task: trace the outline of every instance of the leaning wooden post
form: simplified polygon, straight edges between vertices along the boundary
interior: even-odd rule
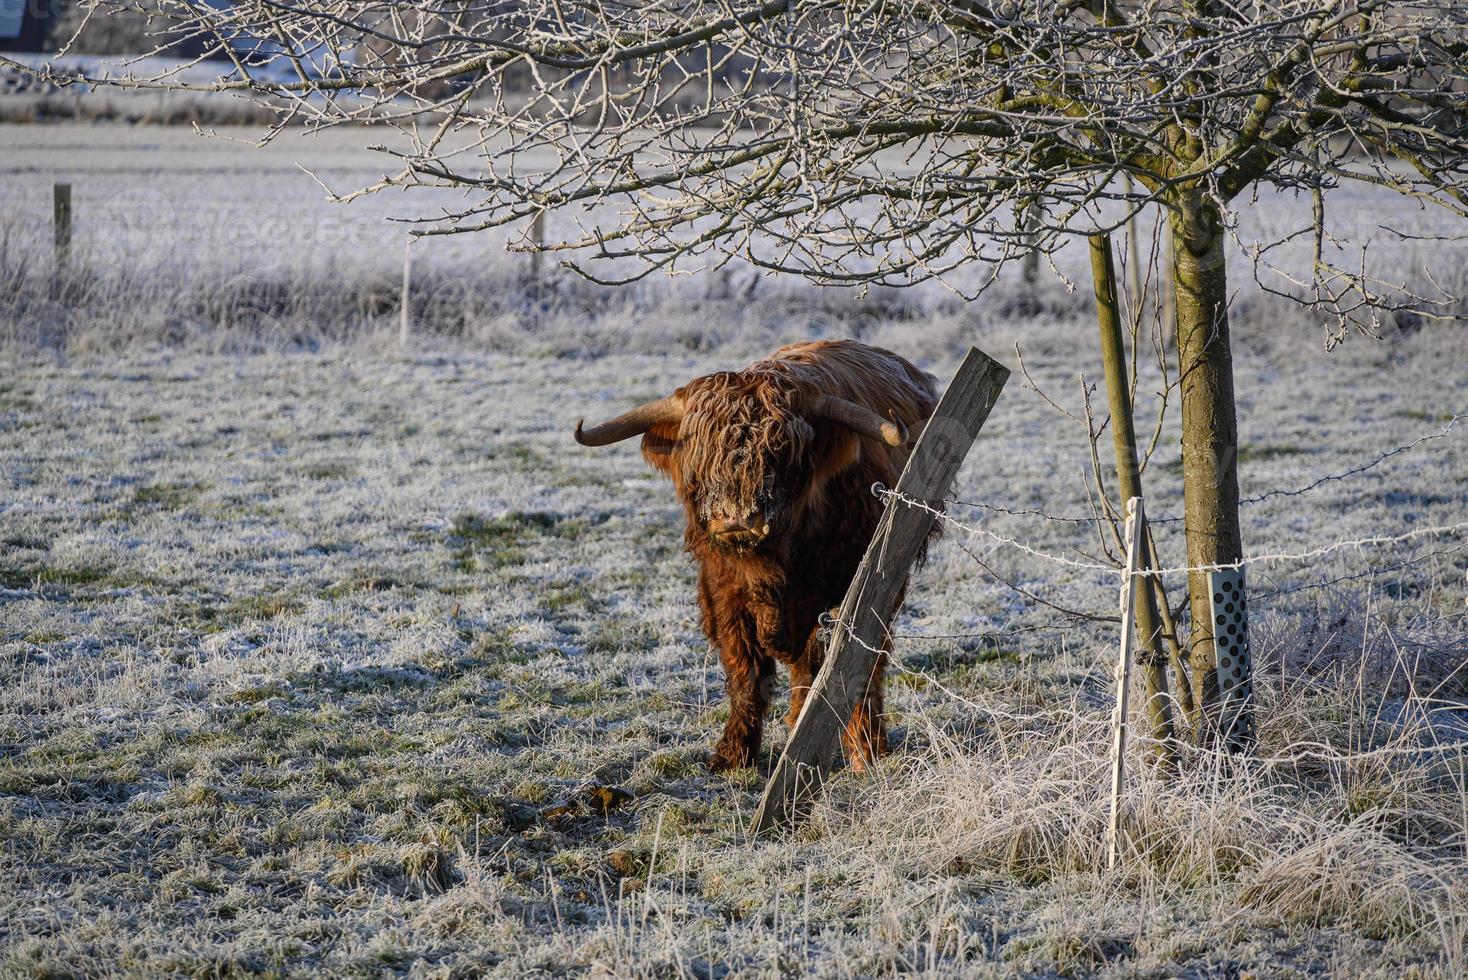
[[[888,635],[888,628],[914,560],[918,557],[935,518],[933,511],[904,503],[901,497],[934,508],[939,507],[963,461],[995,403],[1010,372],[978,349],[971,349],[920,435],[850,586],[833,627],[823,666],[814,680],[797,723],[767,785],[751,825],[751,833],[762,834],[800,818],[804,802],[826,780],[841,752],[841,734],[862,696]]]
[[[1142,498],[1132,496],[1127,503],[1126,536],[1127,547],[1125,571],[1121,591],[1121,610],[1122,616],[1118,662],[1116,672],[1116,700],[1112,720],[1111,776],[1110,805],[1106,841],[1108,871],[1115,868],[1119,843],[1120,797],[1124,775],[1132,651],[1133,616],[1138,604],[1137,580],[1143,550],[1142,531],[1145,519]]]
[[[1141,498],[1142,489],[1118,296],[1109,235],[1090,236],[1092,266],[1103,364],[1106,378],[1119,488],[1122,499]],[[1146,707],[1153,737],[1161,748],[1164,760],[1170,762],[1173,751],[1174,726],[1167,682],[1168,657],[1164,646],[1155,595],[1152,587],[1135,591],[1135,615],[1144,656],[1146,683]],[[1143,567],[1151,567],[1152,561],[1144,542],[1140,560]]]

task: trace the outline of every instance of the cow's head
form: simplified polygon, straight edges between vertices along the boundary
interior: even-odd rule
[[[898,447],[906,440],[906,431],[895,415],[886,420],[862,405],[829,394],[804,392],[784,376],[747,371],[718,373],[697,379],[670,395],[588,428],[578,422],[574,437],[584,446],[602,446],[643,434],[645,458],[671,476],[692,520],[717,545],[735,551],[749,551],[780,541],[804,502],[820,491],[820,483],[854,460],[860,449],[848,432]]]

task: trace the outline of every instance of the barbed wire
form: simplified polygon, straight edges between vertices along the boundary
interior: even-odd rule
[[[1425,755],[1468,751],[1468,740],[1437,742],[1426,745],[1388,745],[1367,749],[1342,750],[1320,740],[1292,741],[1290,754],[1241,757],[1225,748],[1175,743],[1175,747],[1191,755],[1208,756],[1232,766],[1246,765],[1252,768],[1264,769],[1296,765],[1312,760],[1323,763],[1349,764],[1376,758]],[[990,716],[992,720],[1018,723],[1055,722],[1055,715],[1042,712],[1022,712],[1000,709],[993,705],[979,702],[954,690],[928,671],[905,664],[891,649],[877,647],[867,642],[848,624],[836,617],[828,617],[831,628],[840,627],[851,641],[876,656],[885,656],[888,667],[906,675],[918,678],[952,700]],[[1138,745],[1161,746],[1160,740],[1139,734],[1133,738]],[[1110,726],[1106,718],[1098,716],[1090,722],[1098,730]],[[889,631],[885,634],[889,641],[902,637]],[[1170,694],[1166,696],[1174,702],[1174,711],[1180,708]],[[1076,721],[1088,720],[1077,717]]]
[[[1281,496],[1289,497],[1300,496],[1328,483],[1342,481],[1365,472],[1396,456],[1409,451],[1427,442],[1448,436],[1461,421],[1468,418],[1468,413],[1453,415],[1440,430],[1425,434],[1408,443],[1392,448],[1365,462],[1342,471],[1321,477],[1304,486],[1292,489],[1277,488],[1239,500],[1241,506],[1248,506]],[[1095,516],[1061,516],[1037,509],[1011,508],[989,503],[964,500],[950,494],[948,501],[954,504],[1012,516],[1035,516],[1052,523],[1094,525],[1106,520]],[[1183,515],[1148,517],[1148,523],[1154,526],[1180,523],[1186,519]]]
[[[893,640],[971,639],[979,640],[996,639],[1005,639],[1038,632],[1055,632],[1073,630],[1079,622],[1088,621],[1089,617],[1076,617],[1065,623],[1038,624],[1029,626],[1016,627],[1012,629],[958,633],[888,633]],[[840,621],[828,615],[822,618],[823,624],[829,626]]]
[[[1251,603],[1266,602],[1283,596],[1327,587],[1345,582],[1354,581],[1418,565],[1432,558],[1457,554],[1463,551],[1467,544],[1452,548],[1435,550],[1421,554],[1402,562],[1384,566],[1376,566],[1360,572],[1352,573],[1316,582],[1264,592],[1248,597]]]
[[[1231,563],[1223,563],[1139,569],[1135,574],[1139,577],[1234,570],[1264,563],[1306,560],[1349,548],[1360,548],[1390,544],[1432,535],[1451,534],[1468,530],[1468,520],[1449,525],[1439,525],[1413,529],[1396,535],[1377,535],[1338,541],[1302,552],[1285,552],[1250,556]]]
[[[925,511],[948,524],[973,535],[989,538],[1000,544],[1015,548],[1043,560],[1084,569],[1111,572],[1118,572],[1118,566],[1096,562],[1075,560],[1044,551],[1017,539],[965,523],[924,502],[877,484],[872,487],[872,493],[903,503],[907,506]]]
[[[1257,564],[1306,560],[1344,549],[1391,544],[1432,535],[1457,533],[1468,529],[1468,521],[1417,528],[1394,535],[1378,535],[1342,540],[1304,551],[1274,553],[1249,556],[1234,562],[1138,569],[1135,574],[1141,577],[1234,570]],[[1048,552],[1020,540],[965,523],[922,501],[877,485],[872,492],[913,508],[925,511],[949,525],[973,535],[982,536],[1046,561],[1071,567],[1120,573],[1119,566],[1087,561],[1081,561]]]
[[[943,524],[1056,565],[1114,573],[1123,584],[1128,575],[1163,576],[1242,569],[1249,566],[1306,561],[1341,551],[1382,547],[1427,537],[1468,533],[1468,521],[1408,528],[1400,532],[1341,539],[1310,548],[1249,556],[1234,562],[1140,569],[1132,573],[1117,565],[1068,557],[1026,541],[953,517],[938,506],[874,484],[873,494],[928,513]],[[896,651],[896,640],[956,639],[963,634],[895,634],[883,623],[884,638],[880,647],[872,645],[838,617],[828,616],[823,621],[831,631],[843,629],[847,638],[870,653],[885,658],[890,667],[921,682],[921,687],[986,716],[990,723],[1053,730],[1056,716],[1033,713],[1023,716],[965,695],[928,670],[906,663]],[[1468,740],[1439,740],[1435,731],[1430,741],[1408,744],[1406,739],[1370,748],[1343,748],[1316,740],[1290,743],[1287,752],[1246,758],[1242,763],[1255,772],[1306,765],[1345,766],[1375,759],[1422,758],[1468,750]],[[1273,498],[1301,496],[1332,482],[1345,481],[1432,440],[1444,438],[1468,415],[1456,413],[1442,428],[1384,452],[1363,463],[1323,476],[1294,489],[1278,488],[1244,499],[1242,504],[1256,504]],[[1417,566],[1433,558],[1460,554],[1468,545],[1464,543],[1417,553],[1405,560],[1331,578],[1257,593],[1251,600],[1260,602]],[[1013,509],[995,505],[977,505],[987,510],[1018,516],[1035,516],[1058,523],[1094,526],[1098,518],[1060,518],[1038,510]],[[1219,764],[1240,765],[1240,760],[1227,750],[1178,742],[1168,744],[1196,756],[1215,758]],[[958,546],[1000,583],[1033,600],[1076,615],[1023,589],[994,572],[972,549],[960,541]],[[1155,738],[1140,737],[1139,744],[1163,745]],[[1019,629],[1006,635],[1048,628],[1039,626]],[[1182,711],[1182,704],[1169,693],[1175,711]],[[1105,725],[1099,716],[1095,721],[1098,728]]]
[[[1468,414],[1455,414],[1440,431],[1423,435],[1412,442],[1387,451],[1365,464],[1334,474],[1327,475],[1303,487],[1293,490],[1275,489],[1253,497],[1244,498],[1240,501],[1241,505],[1250,505],[1278,496],[1300,496],[1330,482],[1341,481],[1366,471],[1395,456],[1408,451],[1426,442],[1446,437]]]

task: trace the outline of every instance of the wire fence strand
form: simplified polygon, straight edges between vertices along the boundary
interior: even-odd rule
[[[1301,496],[1332,482],[1340,482],[1369,471],[1390,459],[1412,450],[1425,443],[1447,437],[1468,415],[1464,413],[1452,416],[1441,429],[1423,435],[1411,441],[1388,450],[1366,461],[1336,473],[1327,474],[1297,488],[1275,488],[1240,500],[1240,506],[1249,506],[1279,497],[1294,497]],[[1092,525],[1104,522],[1106,518],[1089,515],[1080,516],[1056,515],[1037,509],[1011,508],[990,503],[965,500],[950,495],[949,501],[954,504],[1011,516],[1034,516],[1051,523],[1063,524]],[[1149,517],[1148,524],[1154,526],[1177,524],[1184,521],[1183,515]]]

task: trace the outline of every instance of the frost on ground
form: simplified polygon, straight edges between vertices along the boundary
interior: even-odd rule
[[[1230,772],[1197,760],[1174,782],[1132,766],[1119,873],[1100,867],[1117,575],[1085,566],[1101,550],[1082,488],[1088,441],[1016,372],[957,482],[952,526],[912,585],[888,678],[895,752],[874,774],[839,776],[807,825],[791,839],[752,843],[743,830],[783,734],[774,720],[759,767],[716,779],[701,766],[724,719],[720,669],[700,634],[678,508],[630,445],[588,451],[569,439],[576,417],[609,414],[794,339],[847,335],[894,348],[946,380],[971,342],[1016,368],[1016,340],[1033,383],[1070,412],[1081,411],[1079,375],[1100,376],[1087,290],[1003,284],[976,303],[876,292],[864,299],[755,283],[742,272],[609,293],[559,278],[527,287],[522,266],[476,239],[453,239],[415,258],[411,354],[394,344],[401,235],[378,198],[348,221],[280,154],[247,159],[165,129],[8,128],[0,194],[14,220],[0,235],[0,974],[607,975],[998,974],[1463,976],[1468,970],[1468,819],[1465,534],[1440,533],[1249,566],[1261,761]],[[1234,309],[1243,485],[1247,553],[1286,554],[1468,521],[1468,409],[1468,350],[1461,328],[1399,318],[1326,354],[1320,322],[1261,295],[1240,263]],[[75,182],[78,241],[70,276],[49,281],[50,180]],[[1150,517],[1181,513],[1175,417],[1145,475]],[[344,187],[381,174],[335,130],[309,164]],[[1156,525],[1163,561],[1184,563],[1180,525]],[[1160,379],[1143,363],[1138,410],[1145,431]],[[1273,201],[1242,214],[1241,224],[1295,221]],[[1349,221],[1384,209],[1334,193]],[[1394,256],[1400,269],[1419,268],[1422,244]],[[1055,257],[1060,271],[1081,278],[1075,250]]]
[[[5,839],[0,925],[7,974],[310,972],[720,974],[939,972],[1278,974],[1319,971],[1462,975],[1468,931],[1464,751],[1440,747],[1462,739],[1464,537],[1443,535],[1251,569],[1264,766],[1170,784],[1134,769],[1121,874],[1099,874],[1112,624],[1077,621],[1031,598],[1106,617],[1116,606],[1114,575],[1039,560],[991,538],[950,531],[912,588],[891,677],[895,753],[876,775],[841,777],[808,826],[791,840],[751,843],[742,832],[781,732],[756,770],[712,778],[701,766],[724,715],[718,666],[699,633],[678,510],[630,446],[586,451],[567,436],[577,415],[609,412],[743,357],[729,353],[517,358],[439,342],[436,353],[407,356],[370,344],[246,356],[154,350],[66,358],[11,352],[0,384],[4,493],[0,579],[0,835]],[[1444,427],[1468,381],[1464,352],[1425,331],[1322,353],[1309,338],[1240,344],[1243,492],[1300,487]],[[1256,555],[1463,520],[1468,459],[1461,427],[1352,477],[1248,507],[1245,540]],[[963,500],[1081,517],[1084,436],[1015,377],[957,483]],[[970,340],[1004,358],[1019,337],[1034,381],[1074,408],[1076,371],[1095,372],[1077,322],[997,323],[975,316]],[[955,505],[964,522],[1072,559],[1096,548],[1089,528]],[[916,321],[866,331],[946,378],[957,351],[933,349]],[[1177,512],[1180,475],[1165,451],[1147,474],[1154,515]],[[1182,563],[1178,527],[1158,527],[1164,558]]]

